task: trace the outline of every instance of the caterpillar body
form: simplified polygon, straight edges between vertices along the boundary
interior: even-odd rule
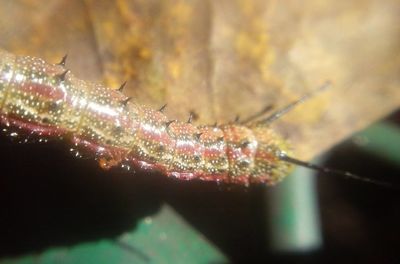
[[[39,58],[15,55],[0,49],[0,124],[8,128],[15,129],[44,138],[67,138],[78,151],[88,153],[97,159],[101,167],[105,169],[115,166],[132,167],[143,170],[158,171],[168,176],[183,180],[195,179],[225,183],[247,185],[255,183],[274,185],[288,175],[295,164],[328,174],[332,174],[394,189],[400,188],[389,183],[369,178],[364,178],[349,172],[323,167],[291,157],[291,149],[288,143],[270,128],[271,123],[290,111],[297,105],[312,97],[315,93],[328,87],[329,83],[274,112],[265,118],[260,118],[268,108],[240,123],[236,122],[217,126],[193,126],[190,117],[188,122],[169,120],[163,112],[165,106],[158,110],[135,104],[121,92],[124,85],[119,89],[111,89],[99,84],[78,79],[70,71],[65,69],[65,56],[59,64],[48,63]]]
[[[146,170],[158,170],[166,175],[186,180],[193,179],[241,184],[262,183],[272,185],[280,181],[290,172],[292,165],[279,158],[291,150],[288,144],[265,124],[261,122],[255,122],[246,126],[235,123],[217,126],[195,126],[189,122],[170,121],[161,110],[153,110],[132,102],[118,90],[113,90],[99,84],[84,81],[77,78],[64,67],[64,63],[58,64],[50,64],[41,59],[27,56],[18,56],[0,49],[0,121],[4,126],[16,128],[46,138],[68,138],[76,148],[92,153],[104,168],[124,164]]]

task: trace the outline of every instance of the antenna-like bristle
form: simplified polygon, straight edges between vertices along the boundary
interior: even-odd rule
[[[300,104],[314,96],[317,93],[326,89],[330,87],[331,83],[332,82],[328,81],[321,86],[315,90],[305,95],[299,99],[291,103],[285,107],[273,113],[269,116],[268,117],[257,122],[257,124],[262,125],[268,125],[272,123],[274,121],[278,119],[285,114],[289,112],[296,106]]]
[[[286,154],[281,152],[277,155],[280,160],[287,162],[304,167],[311,169],[327,174],[333,174],[346,178],[348,178],[356,180],[381,186],[387,188],[393,189],[400,190],[400,187],[387,182],[377,180],[369,178],[362,177],[360,176],[347,171],[343,171],[329,168],[321,166],[307,162],[296,159],[286,155]]]

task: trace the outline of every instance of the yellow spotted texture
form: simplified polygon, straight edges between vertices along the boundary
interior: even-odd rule
[[[2,124],[8,126],[41,136],[70,138],[75,147],[87,150],[97,158],[104,159],[113,166],[127,163],[137,168],[158,170],[169,176],[187,180],[196,178],[203,180],[242,184],[257,183],[275,184],[285,177],[292,168],[288,163],[279,160],[280,153],[288,153],[290,149],[286,142],[267,127],[259,124],[244,126],[236,124],[217,126],[195,126],[190,123],[169,120],[162,112],[150,109],[133,103],[120,92],[101,85],[80,80],[62,66],[48,63],[38,58],[17,56],[0,49],[0,115]]]

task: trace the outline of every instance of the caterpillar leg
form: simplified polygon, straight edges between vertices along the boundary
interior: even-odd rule
[[[107,170],[113,167],[120,166],[125,159],[128,153],[128,149],[114,148],[110,146],[106,147],[95,142],[75,136],[73,136],[72,141],[77,150],[85,155],[95,155],[96,160],[98,160],[99,166],[103,169]]]
[[[119,166],[121,163],[122,159],[116,159],[110,158],[112,159],[105,157],[101,157],[100,159],[99,157],[98,163],[101,168],[105,170],[108,170],[112,168],[113,167]]]

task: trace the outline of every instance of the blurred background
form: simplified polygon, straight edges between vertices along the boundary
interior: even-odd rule
[[[331,1],[229,1],[178,0],[174,1],[124,1],[57,0],[47,1],[22,0],[18,1],[0,1],[0,47],[16,54],[41,57],[50,62],[58,62],[65,53],[69,54],[67,66],[80,78],[103,83],[116,88],[127,79],[126,94],[134,97],[135,102],[158,108],[168,102],[167,115],[186,121],[189,112],[196,112],[196,124],[205,124],[229,122],[237,116],[246,117],[268,105],[278,108],[314,89],[327,80],[334,82],[332,88],[309,101],[275,123],[273,128],[292,142],[297,158],[323,163],[330,167],[350,171],[365,177],[387,181],[398,187],[400,143],[399,89],[400,55],[400,2],[393,0],[384,2],[371,0],[339,2]],[[396,251],[399,245],[399,191],[329,175],[316,175],[308,170],[298,170],[277,187],[252,186],[248,188],[237,186],[219,186],[214,183],[178,182],[153,173],[134,173],[121,170],[102,171],[89,156],[78,160],[70,154],[67,142],[34,143],[22,144],[3,134],[0,143],[1,168],[0,187],[0,223],[1,263],[102,263],[234,263],[251,261],[334,262],[340,261],[393,262],[399,257]]]

